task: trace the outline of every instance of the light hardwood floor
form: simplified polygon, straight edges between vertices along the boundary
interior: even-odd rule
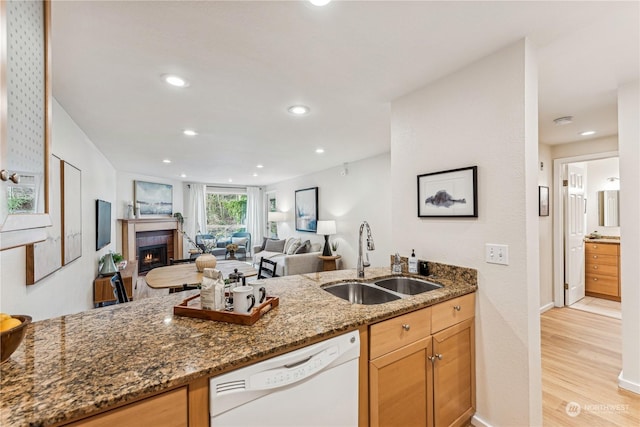
[[[541,314],[542,387],[543,391],[543,417],[545,426],[612,426],[635,427],[640,426],[640,396],[618,388],[617,378],[621,370],[621,320],[587,312],[565,308],[555,308]],[[570,405],[573,417],[567,414],[567,404]]]

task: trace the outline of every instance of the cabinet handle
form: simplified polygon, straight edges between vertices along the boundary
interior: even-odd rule
[[[408,324],[403,324],[402,327],[405,331],[409,331],[410,329],[410,325]]]
[[[433,363],[435,362],[436,358],[435,356],[428,356],[427,359]]]
[[[442,358],[442,354],[435,354],[435,358],[439,359],[437,360],[442,360],[443,356]]]
[[[593,255],[593,258],[596,259],[599,257],[597,255]]]
[[[594,276],[593,281],[598,281],[598,278],[595,278]]]
[[[461,310],[461,306],[459,305],[457,305],[453,307],[455,309],[453,310],[459,311]]]
[[[598,266],[596,265],[592,267],[595,269],[598,269]]]

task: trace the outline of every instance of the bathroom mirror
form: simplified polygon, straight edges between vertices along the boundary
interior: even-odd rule
[[[600,226],[615,227],[619,227],[619,190],[611,190],[607,191],[598,191],[598,208],[599,224]]]

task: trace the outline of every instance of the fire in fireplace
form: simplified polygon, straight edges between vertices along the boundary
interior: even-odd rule
[[[167,265],[167,244],[160,244],[158,245],[143,246],[138,248],[138,272],[141,273],[146,272],[156,267]]]

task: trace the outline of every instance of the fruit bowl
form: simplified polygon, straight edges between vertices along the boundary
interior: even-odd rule
[[[33,319],[27,315],[12,315],[12,317],[20,320],[21,324],[17,326],[0,333],[0,363],[5,362],[18,347],[23,339],[26,331],[26,327]]]

